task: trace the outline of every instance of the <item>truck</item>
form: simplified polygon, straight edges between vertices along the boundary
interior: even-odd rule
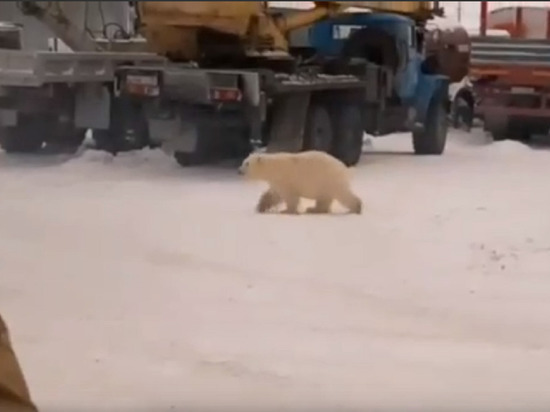
[[[134,2],[136,39],[95,40],[63,14],[64,2],[25,2],[18,2],[22,12],[43,22],[74,51],[66,53],[0,49],[0,88],[5,97],[0,101],[0,145],[7,152],[36,152],[53,143],[72,151],[81,143],[85,129],[91,129],[97,147],[114,153],[151,146],[160,146],[183,166],[203,164],[231,157],[243,156],[256,149],[291,152],[317,150],[329,152],[349,166],[357,164],[361,157],[364,132],[375,135],[383,135],[398,131],[411,131],[414,153],[425,155],[441,155],[444,151],[447,133],[448,93],[449,77],[430,69],[423,56],[424,24],[434,12],[429,2],[314,2],[312,9],[296,11],[269,10],[265,2]]]
[[[482,18],[482,35],[472,37],[471,79],[478,102],[476,109],[477,115],[484,120],[484,129],[491,134],[494,140],[510,139],[527,142],[535,134],[547,134],[550,127],[550,87],[548,81],[550,73],[550,10],[546,8],[507,7],[495,10]],[[488,29],[497,30],[507,30],[509,36],[487,36]]]

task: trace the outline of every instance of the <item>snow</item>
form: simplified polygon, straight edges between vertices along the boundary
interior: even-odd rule
[[[76,410],[306,410],[509,411],[546,410],[550,400],[547,383],[550,379],[550,221],[548,217],[548,153],[513,142],[492,143],[477,132],[470,135],[454,132],[446,154],[440,157],[412,157],[409,137],[398,135],[375,140],[354,172],[354,186],[365,202],[364,215],[310,216],[257,215],[252,210],[262,187],[242,180],[232,164],[183,170],[158,150],[129,153],[115,159],[98,152],[83,152],[75,158],[0,158],[0,181],[3,197],[0,207],[0,302],[34,398],[43,411]]]

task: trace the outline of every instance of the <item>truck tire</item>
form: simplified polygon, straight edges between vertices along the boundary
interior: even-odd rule
[[[447,139],[448,125],[446,104],[443,98],[435,96],[432,100],[429,107],[426,122],[422,131],[413,131],[413,146],[415,154],[422,155],[441,155],[444,151]]]
[[[6,127],[0,129],[0,146],[7,154],[26,153],[34,153],[39,151],[42,147],[44,142],[39,136],[30,136],[20,127]]]
[[[110,124],[108,129],[96,129],[92,131],[92,137],[94,141],[96,149],[105,151],[113,154],[135,150],[140,150],[150,145],[147,119],[142,107],[138,105],[126,105],[120,100],[114,99],[111,107]]]
[[[497,142],[498,141],[510,140],[522,142],[524,143],[527,142],[531,139],[531,134],[527,132],[523,133],[517,133],[512,134],[507,131],[492,131],[491,134],[493,141]]]
[[[96,149],[111,153],[126,152],[134,150],[140,150],[151,145],[145,133],[141,133],[133,129],[127,129],[121,124],[116,124],[105,130],[96,129],[92,131],[92,136]]]
[[[74,154],[82,145],[85,139],[87,129],[83,129],[71,127],[68,127],[58,131],[53,137],[45,141],[46,145],[45,150],[50,153],[54,153]]]
[[[102,129],[92,129],[92,139],[94,143],[93,147],[98,150],[108,152],[113,154],[117,152],[115,138],[116,134],[113,130],[109,129],[104,130]]]
[[[82,146],[86,137],[87,129],[83,128],[75,128],[70,134],[64,137],[63,141],[63,145],[68,151],[75,152]]]
[[[330,116],[328,111],[324,106],[317,104],[311,104],[308,112],[304,132],[304,136],[303,151],[316,150],[329,153],[331,150],[333,142],[333,128]]]
[[[203,153],[199,152],[174,152],[174,158],[178,164],[182,167],[198,166],[207,163],[208,161],[207,157]]]
[[[510,125],[506,128],[495,130],[491,130],[491,135],[494,141],[513,140],[523,142],[528,142],[531,138],[532,134],[530,129],[525,127],[521,127],[521,125],[515,125],[511,126]]]
[[[333,129],[335,133],[331,154],[340,160],[348,167],[357,165],[361,157],[363,145],[363,120],[360,107],[356,105],[344,105],[342,106],[334,106],[331,111],[331,117]]]
[[[47,137],[47,134],[52,131],[39,117],[21,113],[17,126],[0,127],[0,146],[5,152],[10,154],[21,153],[34,153],[40,151]]]

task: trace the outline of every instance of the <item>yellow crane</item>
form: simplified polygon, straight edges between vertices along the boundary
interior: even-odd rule
[[[204,45],[201,39],[206,37],[208,42],[225,40],[239,45],[249,54],[270,51],[286,52],[288,48],[287,36],[292,30],[310,25],[318,21],[344,13],[351,8],[370,9],[374,11],[403,14],[419,20],[425,20],[430,16],[432,9],[432,2],[426,1],[316,1],[310,10],[297,10],[284,16],[271,13],[267,1],[157,1],[153,2],[141,1],[137,5],[143,34],[147,39],[151,51],[179,60],[195,60],[200,53],[204,53]],[[216,33],[216,38],[204,36],[205,31]]]

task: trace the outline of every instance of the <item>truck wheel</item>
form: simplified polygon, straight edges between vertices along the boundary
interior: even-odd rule
[[[506,129],[504,130],[495,130],[491,131],[491,135],[494,141],[513,140],[523,142],[528,142],[531,137],[531,133],[528,129],[524,130],[514,129]]]
[[[7,153],[34,153],[39,151],[42,147],[50,131],[48,127],[42,127],[46,124],[35,116],[21,113],[18,126],[0,127],[0,147]]]
[[[501,130],[491,130],[490,133],[493,141],[497,142],[499,141],[503,141],[509,139],[510,137],[507,130],[505,129]]]
[[[303,150],[317,150],[319,151],[330,152],[333,142],[333,130],[329,114],[326,108],[318,104],[312,104],[309,109],[307,115],[304,133],[304,139]]]
[[[432,101],[429,108],[425,125],[423,131],[413,131],[413,147],[416,155],[441,155],[444,151],[447,138],[448,127],[447,114],[445,102],[441,99],[436,97]]]
[[[68,127],[57,132],[55,136],[46,141],[46,151],[53,153],[59,153],[74,154],[81,146],[85,139],[87,129],[80,129],[72,127]]]
[[[362,155],[363,139],[363,122],[361,110],[358,105],[345,105],[343,106],[335,106],[331,111],[332,125],[335,132],[335,138],[331,152],[331,154],[340,160],[348,167],[356,165],[359,161]]]
[[[116,142],[114,142],[114,137],[112,131],[108,129],[107,130],[99,129],[92,129],[92,139],[94,143],[94,148],[98,150],[105,151],[111,153],[116,153]]]
[[[0,146],[7,154],[18,153],[34,153],[38,151],[42,148],[44,142],[39,135],[32,136],[23,131],[21,127],[6,127],[0,129]]]
[[[178,164],[182,167],[198,166],[207,163],[208,159],[202,153],[198,152],[175,152],[174,157]]]
[[[76,152],[81,146],[83,144],[86,137],[87,129],[74,129],[69,136],[65,136],[63,141],[64,147],[73,152]]]
[[[38,135],[29,135],[27,131],[21,129],[25,128],[18,126],[20,127],[6,127],[0,129],[0,146],[7,154],[24,153],[34,153],[39,151],[43,145],[43,139]]]
[[[142,149],[150,145],[148,126],[146,117],[142,107],[138,106],[128,106],[119,100],[115,99],[112,103],[109,129],[97,129],[92,131],[92,137],[95,143],[96,149],[105,151],[114,154],[127,151]]]
[[[150,145],[144,136],[131,129],[127,129],[115,126],[105,130],[96,129],[92,131],[92,136],[96,149],[108,152],[114,154],[120,152],[126,152],[134,150],[140,150]]]

